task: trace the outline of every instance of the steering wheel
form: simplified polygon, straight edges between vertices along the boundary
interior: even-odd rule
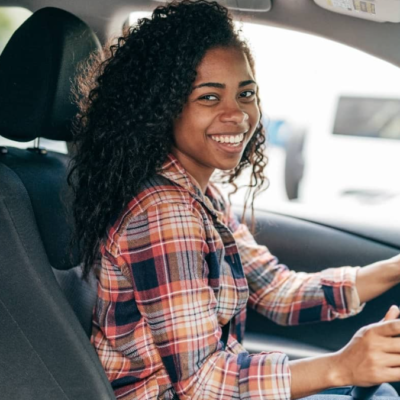
[[[376,386],[366,387],[362,387],[354,386],[351,392],[351,395],[354,400],[369,400],[374,394],[379,387],[381,385],[374,385]]]

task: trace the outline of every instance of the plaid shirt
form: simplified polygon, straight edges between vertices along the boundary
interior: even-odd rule
[[[247,304],[279,324],[288,325],[353,315],[361,309],[355,287],[356,268],[346,267],[326,270],[315,274],[297,273],[278,263],[265,246],[258,245],[246,227],[225,210],[225,205],[215,187],[210,184],[205,195],[191,180],[176,158],[170,155],[164,164],[161,172],[148,181],[109,228],[107,236],[101,246],[101,262],[96,268],[98,280],[98,296],[93,319],[92,341],[118,399],[128,400],[171,399],[176,395],[181,399],[290,399],[290,372],[287,356],[279,352],[249,355],[240,343],[243,337]],[[232,320],[230,335],[226,349],[221,340],[221,326]]]

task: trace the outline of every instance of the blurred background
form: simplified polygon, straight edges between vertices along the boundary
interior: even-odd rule
[[[400,107],[400,71],[397,67],[359,51],[328,40],[303,33],[276,28],[237,22],[254,53],[263,111],[263,123],[267,130],[269,163],[267,169],[269,188],[257,198],[256,208],[267,209],[285,204],[301,204],[316,208],[353,211],[370,210],[380,218],[396,219],[397,214],[392,211],[400,205]],[[13,33],[31,13],[25,9],[0,7],[0,54]],[[42,139],[39,144],[47,149],[66,152],[66,145]],[[15,143],[0,137],[0,145],[10,145],[28,148],[33,143]],[[138,18],[150,15],[146,13],[131,13],[127,18],[127,23],[134,24]],[[244,189],[232,197],[234,204],[243,204]],[[249,175],[244,174],[239,183],[246,184]],[[222,188],[227,194],[230,188]]]

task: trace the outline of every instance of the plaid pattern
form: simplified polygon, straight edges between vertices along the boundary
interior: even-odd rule
[[[278,263],[265,246],[257,245],[249,231],[227,212],[221,197],[215,187],[210,184],[205,196],[193,183],[175,158],[170,154],[159,174],[148,181],[108,230],[108,234],[101,246],[101,258],[96,270],[98,281],[98,296],[93,319],[92,341],[118,399],[128,400],[171,399],[176,395],[181,399],[290,399],[290,373],[287,356],[278,352],[249,355],[240,343],[243,337],[246,307],[247,303],[279,324],[292,324],[343,317],[357,313],[360,308],[354,285],[356,268],[344,267],[315,274],[295,273]],[[221,327],[232,319],[231,333],[225,350],[221,341]]]

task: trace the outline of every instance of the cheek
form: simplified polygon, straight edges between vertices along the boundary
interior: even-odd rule
[[[178,142],[184,140],[185,136],[185,135],[188,131],[188,127],[190,126],[190,122],[187,117],[186,113],[182,113],[175,121],[173,127],[173,136],[175,141]]]
[[[257,103],[256,103],[253,110],[253,118],[254,122],[258,127],[258,124],[260,120],[261,114],[260,109]]]
[[[258,106],[256,104],[256,106],[251,108],[248,112],[249,117],[249,121],[252,128],[253,133],[254,132],[258,126],[260,121],[261,114]]]
[[[186,149],[198,146],[203,140],[203,131],[200,123],[196,117],[192,114],[185,113],[187,114],[182,115],[175,121],[174,126],[173,135],[176,146],[181,149]]]
[[[193,142],[199,143],[204,141],[206,137],[207,132],[212,122],[208,116],[201,112],[197,112],[192,114],[188,117],[183,120],[181,126],[180,125],[181,134],[189,138]]]
[[[258,106],[255,107],[248,111],[250,125],[251,127],[251,134],[248,138],[247,146],[254,136],[255,133],[259,125],[261,114],[260,116],[260,112]]]
[[[183,109],[179,117],[175,120],[174,125],[174,132],[179,133],[181,133],[185,131],[193,125],[195,121],[195,115],[191,106],[190,105],[186,105]]]

